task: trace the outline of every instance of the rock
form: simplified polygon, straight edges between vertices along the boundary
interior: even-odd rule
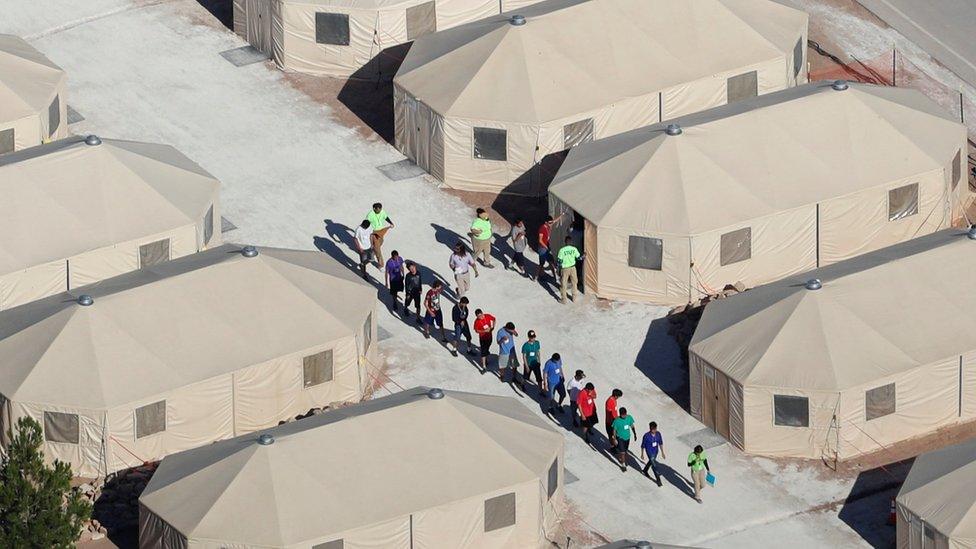
[[[737,281],[733,286],[733,287],[736,291],[740,293],[745,292],[747,288],[745,284],[741,281]]]
[[[96,519],[92,519],[90,524],[96,531],[100,526],[101,528],[101,523]]]
[[[91,533],[90,540],[95,541],[103,539],[106,537],[106,533],[102,532],[93,532],[95,533]]]
[[[671,310],[670,315],[679,315],[683,313],[687,310],[688,306],[686,305],[680,305]],[[676,317],[671,317],[674,318]]]

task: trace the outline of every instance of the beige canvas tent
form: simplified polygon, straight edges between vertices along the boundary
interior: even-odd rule
[[[76,475],[95,477],[221,439],[272,426],[282,420],[335,401],[359,401],[368,382],[364,360],[375,360],[374,289],[341,266],[316,252],[260,248],[255,255],[228,245],[122,275],[73,291],[38,300],[0,313],[0,430],[5,434],[21,416],[30,416],[43,424],[46,458],[70,462]]]
[[[242,437],[168,457],[163,461],[140,498],[140,547],[150,548],[361,548],[546,548],[564,503],[564,436],[514,398],[481,395],[420,387]]]
[[[897,497],[897,549],[976,549],[976,438],[966,442],[927,453],[917,457]]]
[[[445,29],[534,3],[539,0],[233,0],[234,31],[260,51],[270,56],[281,69],[321,76],[348,77],[374,77],[393,74],[402,54],[384,51],[440,29]]]
[[[976,294],[970,290],[976,262],[976,234],[950,229],[905,242],[708,304],[690,345],[690,406],[692,415],[745,451],[763,455],[834,459],[846,459],[976,417]]]
[[[544,157],[579,144],[699,110],[790,87],[806,81],[805,49],[807,30],[807,14],[766,0],[550,0],[519,10],[422,37],[413,44],[394,80],[395,144],[400,151],[438,179],[457,189],[541,196],[553,174]]]
[[[966,128],[917,91],[850,83],[815,83],[684,117],[578,147],[569,154],[550,190],[552,213],[575,211],[583,220],[586,289],[602,297],[671,305],[686,303],[740,281],[751,287],[831,263],[959,223],[971,191],[963,179],[967,147]],[[553,237],[556,243],[574,216],[567,215]]]
[[[66,74],[62,69],[24,40],[14,35],[0,34],[0,154],[8,153],[67,136]]]
[[[0,223],[0,310],[174,258],[197,252],[221,241],[218,193],[221,185],[214,177],[170,146],[107,139],[72,137],[0,157],[0,196],[4,197]]]

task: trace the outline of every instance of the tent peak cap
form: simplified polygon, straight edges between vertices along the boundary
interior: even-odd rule
[[[971,225],[967,232],[967,237],[971,240],[976,240],[976,225]]]
[[[259,253],[256,247],[252,245],[245,245],[240,251],[241,255],[247,258],[251,258],[255,257],[259,255]]]
[[[257,439],[257,443],[262,446],[267,446],[275,444],[275,439],[273,435],[266,433],[260,435]]]
[[[820,290],[823,286],[821,279],[817,278],[813,278],[808,280],[804,285],[807,290],[813,291]]]
[[[525,25],[526,21],[525,17],[522,15],[516,14],[511,16],[509,20],[509,24],[513,26],[521,26]]]
[[[445,395],[442,389],[438,388],[431,388],[426,392],[428,399],[436,400],[443,399]]]
[[[834,81],[831,85],[831,88],[836,91],[843,91],[849,89],[849,83],[845,80],[842,79]]]
[[[670,136],[674,136],[681,135],[683,132],[681,125],[676,123],[672,123],[667,125],[665,129],[665,133]]]
[[[101,138],[93,134],[87,135],[84,141],[86,145],[91,146],[96,146],[101,145],[102,141]]]
[[[87,294],[83,294],[78,297],[76,301],[79,305],[84,306],[90,306],[95,302],[92,296]]]

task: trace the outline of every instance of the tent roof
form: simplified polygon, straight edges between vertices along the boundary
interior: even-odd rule
[[[976,438],[966,442],[923,454],[916,459],[897,497],[898,502],[945,535],[957,539],[976,540]]]
[[[623,227],[669,235],[694,235],[885,184],[933,170],[943,169],[965,141],[966,129],[916,90],[851,83],[846,91],[833,91],[830,83],[820,82],[781,91],[617,135],[573,148],[554,179],[550,192],[598,226]],[[678,123],[684,132],[670,137],[664,131],[668,123]]]
[[[959,230],[944,230],[754,289],[733,297],[708,304],[690,345],[690,351],[743,385],[814,390],[837,391],[857,387],[916,367],[948,359],[976,349],[976,293],[968,291],[976,264],[976,243]],[[819,290],[806,290],[804,281],[819,278],[824,286]]]
[[[7,34],[0,34],[0,122],[7,122],[26,117],[47,109],[53,95],[66,77],[64,71],[32,46],[19,37]]]
[[[284,4],[307,5],[322,7],[333,7],[344,8],[350,10],[375,10],[404,9],[425,3],[430,0],[284,0]]]
[[[86,145],[82,137],[74,137],[0,156],[0,196],[4,196],[4,215],[0,217],[0,274],[5,274],[112,245],[166,232],[198,222],[215,200],[221,184],[214,177],[171,146],[105,139],[97,146]]]
[[[797,37],[807,26],[807,14],[766,0],[548,0],[531,6],[425,36],[415,40],[394,81],[441,115],[537,125],[603,107],[616,101],[637,97],[703,78],[791,55]],[[516,13],[524,16],[527,22],[521,26],[510,25],[509,18]]]
[[[140,498],[141,504],[191,539],[208,539],[264,546],[281,546],[309,541],[543,478],[565,441],[562,435],[514,398],[445,391],[442,399],[429,399],[426,388],[420,387],[262,431],[275,437],[272,445],[257,444],[259,432],[166,457]]]
[[[87,409],[104,409],[138,400],[359,333],[375,300],[375,289],[338,264],[316,252],[261,248],[258,257],[244,258],[237,247],[227,245],[119,276],[0,312],[0,393],[9,399]],[[75,301],[82,294],[92,295],[95,304],[83,306]]]

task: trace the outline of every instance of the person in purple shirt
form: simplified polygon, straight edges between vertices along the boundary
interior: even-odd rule
[[[649,469],[655,474],[655,481],[660,488],[662,485],[660,474],[657,465],[657,459],[659,452],[662,459],[666,459],[666,455],[664,451],[663,439],[661,434],[657,429],[657,424],[653,421],[649,423],[649,429],[643,436],[641,446],[641,455],[642,459],[646,459],[646,464],[643,470],[643,475],[648,476]]]
[[[399,302],[398,294],[404,290],[404,262],[403,258],[399,256],[398,251],[393,250],[390,257],[386,262],[385,267],[385,272],[386,284],[393,301],[393,311],[398,312]],[[406,311],[406,305],[404,305],[404,311]]]

